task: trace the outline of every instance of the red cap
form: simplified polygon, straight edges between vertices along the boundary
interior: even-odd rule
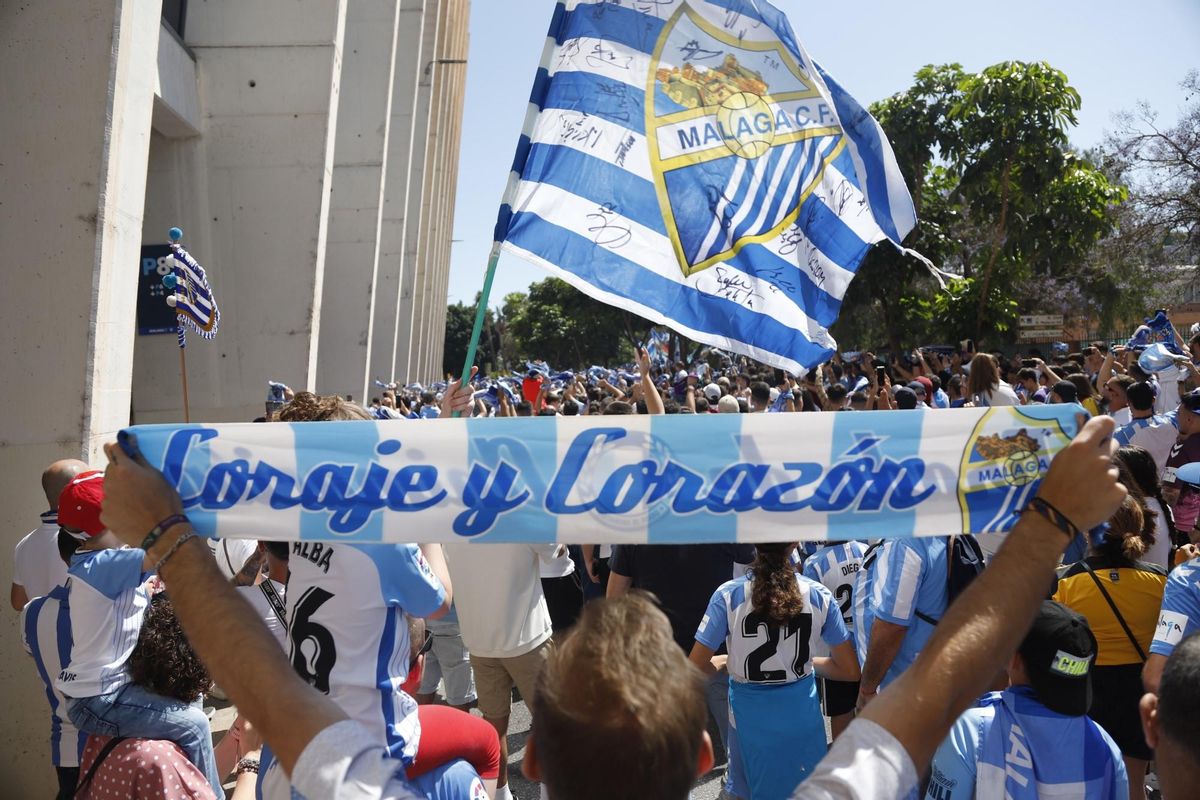
[[[81,473],[64,488],[59,496],[58,519],[59,526],[82,531],[89,536],[96,536],[104,531],[105,527],[100,520],[101,506],[104,498],[103,471],[94,470]]]
[[[917,376],[915,380],[921,383],[925,390],[925,401],[927,405],[932,405],[933,401],[933,385],[931,379],[925,376]]]

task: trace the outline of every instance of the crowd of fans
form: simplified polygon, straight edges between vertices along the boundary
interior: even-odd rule
[[[1074,353],[1003,355],[930,348],[883,360],[870,353],[841,355],[803,379],[743,362],[656,365],[644,350],[628,368],[557,372],[535,363],[520,375],[427,387],[389,385],[364,408],[346,398],[273,388],[264,423],[441,417],[823,412],[1078,402],[1094,417],[1058,456],[1014,530],[983,547],[970,536],[809,543],[656,545],[362,544],[199,539],[174,490],[136,454],[136,442],[108,446],[106,473],[76,461],[54,462],[41,478],[49,510],[17,547],[11,599],[49,703],[52,760],[61,797],[225,797],[308,798],[510,798],[507,733],[515,689],[534,717],[522,768],[548,798],[683,798],[719,759],[725,761],[724,796],[744,800],[783,798],[1193,797],[1200,783],[1200,598],[1200,335],[1187,356],[1149,372],[1124,348],[1096,344]],[[201,699],[213,691],[227,696],[241,716],[215,748]]]

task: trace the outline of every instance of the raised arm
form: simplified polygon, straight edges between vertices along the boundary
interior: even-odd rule
[[[438,543],[421,544],[419,547],[432,572],[442,584],[445,590],[445,599],[439,609],[429,615],[429,619],[438,619],[445,616],[449,613],[453,603],[453,589],[450,574],[448,570],[442,545]]]
[[[952,603],[914,665],[872,701],[861,715],[885,728],[903,744],[920,773],[959,715],[979,697],[1019,645],[1051,583],[1055,566],[1071,538],[1040,514],[1031,511],[1023,514],[986,570]],[[1036,495],[1051,504],[1084,532],[1108,519],[1127,493],[1110,461],[1117,445],[1110,439],[1115,426],[1110,417],[1090,419],[1071,444],[1056,456]],[[1077,491],[1079,486],[1088,486],[1087,493]]]
[[[348,717],[334,702],[305,683],[291,667],[283,650],[253,609],[219,571],[204,540],[195,536],[179,545],[179,540],[191,533],[190,526],[182,522],[169,529],[148,551],[156,561],[175,550],[158,571],[170,592],[174,609],[189,641],[215,681],[219,683],[236,706],[262,734],[289,775],[306,745],[322,730]],[[102,509],[102,522],[123,541],[134,546],[163,519],[183,511],[179,495],[158,472],[139,457],[136,463],[114,443],[104,447],[110,461],[105,476],[106,495]]]
[[[638,353],[638,364],[641,375],[641,383],[648,414],[665,414],[665,406],[653,381],[649,356],[645,348],[639,348]]]
[[[1046,376],[1052,385],[1063,380],[1063,378],[1041,359],[1036,357],[1035,361],[1037,366]]]

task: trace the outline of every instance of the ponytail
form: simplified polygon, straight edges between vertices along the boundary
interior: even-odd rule
[[[1111,562],[1130,564],[1138,561],[1144,556],[1153,540],[1153,535],[1147,537],[1144,530],[1144,517],[1142,503],[1131,495],[1126,497],[1110,519],[1109,528],[1097,550]]]
[[[774,625],[783,626],[803,612],[804,603],[789,556],[794,549],[794,543],[756,544],[756,557],[750,568],[753,577],[751,598],[754,609],[763,615]]]

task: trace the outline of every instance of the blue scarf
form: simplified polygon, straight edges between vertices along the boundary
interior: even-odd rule
[[[981,704],[996,709],[993,722],[983,736],[978,766],[975,797],[981,800],[1036,800],[1039,796],[1038,787],[1061,790],[1072,783],[1080,788],[1077,797],[1092,800],[1121,800],[1127,796],[1127,784],[1119,754],[1106,738],[1098,725],[1085,716],[1071,717],[1054,712],[1042,705],[1029,686],[1014,686],[1001,693],[994,693],[982,699]]]

